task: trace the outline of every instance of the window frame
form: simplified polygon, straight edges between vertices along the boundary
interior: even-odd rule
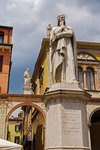
[[[86,85],[88,90],[95,90],[95,80],[94,73],[94,69],[90,67],[87,67],[86,70]]]
[[[0,44],[4,44],[4,32],[2,31],[0,31]]]

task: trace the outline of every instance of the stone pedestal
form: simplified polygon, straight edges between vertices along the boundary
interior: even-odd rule
[[[86,104],[88,99],[90,99],[90,95],[85,92],[79,88],[77,83],[69,86],[68,84],[58,84],[52,85],[50,89],[44,94],[42,98],[44,103],[46,104],[46,145],[45,150],[87,150],[89,149],[88,134],[88,130],[86,112]],[[69,87],[69,91],[68,89]]]
[[[28,86],[24,86],[26,87],[23,87],[24,94],[31,94],[31,90],[32,88]]]

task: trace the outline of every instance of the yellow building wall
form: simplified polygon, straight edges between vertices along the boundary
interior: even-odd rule
[[[36,94],[39,95],[40,94],[39,85],[39,79],[38,77],[36,81],[37,85],[37,90]]]
[[[43,64],[42,64],[44,69],[43,74],[43,93],[44,93],[47,86],[47,58],[45,57]],[[38,88],[40,88],[38,75],[36,80],[37,86],[37,92],[36,93],[37,95],[40,94],[40,89]]]
[[[10,127],[8,127],[10,134],[9,138],[8,139],[9,141],[14,142],[15,142],[15,136],[19,136],[20,138],[20,132],[16,132],[15,130],[15,126],[18,125],[20,125],[21,122],[19,121],[20,122],[16,121],[8,121],[8,126]]]
[[[93,55],[99,60],[100,60],[100,54],[94,53],[90,53]]]
[[[41,125],[42,125],[42,145],[44,145],[45,141],[44,137],[45,133],[44,125],[45,121],[44,121],[43,117],[40,112],[39,112],[35,118],[34,119],[32,123],[32,135],[33,137],[35,133],[36,134],[38,126]],[[36,135],[39,136],[40,138],[40,135]],[[39,143],[38,142],[38,144],[39,144]]]
[[[33,130],[33,134],[36,134],[37,126],[45,123],[44,122],[42,115],[40,114],[42,113],[38,113],[37,117],[35,118],[32,124]]]
[[[43,75],[43,93],[44,93],[47,86],[47,57],[45,57],[43,62],[44,63],[40,65],[43,65],[44,70]],[[36,81],[37,85],[37,94],[40,94],[40,90],[39,87],[40,89],[39,84],[39,80],[38,76]],[[95,56],[99,61],[100,59],[100,54],[95,52],[90,52],[91,54]]]
[[[43,93],[44,93],[47,86],[47,57],[46,57],[43,64],[44,71],[43,74]]]

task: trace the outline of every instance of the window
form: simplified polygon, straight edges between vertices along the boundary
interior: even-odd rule
[[[4,42],[4,32],[0,32],[0,43],[3,44]]]
[[[80,67],[78,67],[78,80],[80,84],[80,85],[83,89],[84,85],[84,81],[83,74],[83,69]]]
[[[0,59],[0,72],[2,72],[3,60],[3,56],[1,54]]]
[[[15,131],[18,132],[20,131],[20,126],[18,125],[15,126]]]
[[[20,140],[20,137],[19,136],[15,136],[15,143],[19,144]]]
[[[90,90],[94,90],[94,70],[91,68],[87,68],[86,71],[86,79],[87,89]]]

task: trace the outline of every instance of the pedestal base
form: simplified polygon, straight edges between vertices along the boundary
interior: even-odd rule
[[[49,89],[48,92],[45,93],[42,98],[44,102],[46,105],[46,121],[47,119],[46,128],[46,146],[45,150],[89,150],[88,133],[87,123],[86,112],[86,106],[87,100],[91,99],[90,98],[90,95],[84,91],[79,88],[79,87],[75,85],[75,87],[71,89],[70,87],[68,91],[68,86],[67,88],[58,86],[58,89],[56,85],[50,87],[53,87],[51,88]],[[54,90],[53,89],[54,86],[55,87]],[[76,89],[74,88],[77,87]]]
[[[23,88],[24,94],[31,94],[31,92],[32,88],[27,86],[26,86],[24,87]]]
[[[56,147],[49,147],[44,150],[90,150],[89,147],[73,147],[75,146],[71,147],[65,147],[57,146],[59,147],[54,146]]]

